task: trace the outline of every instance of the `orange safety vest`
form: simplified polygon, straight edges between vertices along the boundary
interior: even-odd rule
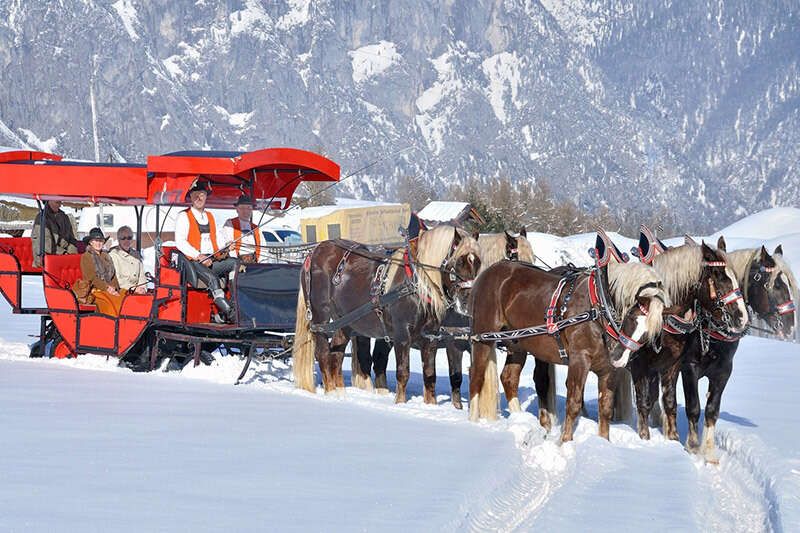
[[[190,208],[183,211],[187,214],[189,222],[189,230],[187,238],[190,245],[199,251],[201,248],[201,239],[200,226]],[[219,250],[216,238],[216,227],[214,217],[210,212],[205,212],[208,219],[210,237],[214,254]]]
[[[232,220],[234,245],[237,256],[240,256],[240,250],[242,242],[241,240],[242,232],[240,219],[238,217]],[[254,228],[251,220],[251,227],[255,242],[255,254],[256,262],[260,258],[261,240],[260,230]]]

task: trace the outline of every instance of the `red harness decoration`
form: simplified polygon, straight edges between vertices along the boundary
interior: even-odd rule
[[[634,352],[641,348],[642,344],[623,334],[621,331],[617,332],[610,322],[606,321],[604,328],[608,335],[619,342],[624,346]],[[600,301],[597,293],[597,284],[594,270],[589,277],[588,283],[590,300],[593,306],[598,306]],[[640,308],[646,316],[646,310],[640,305]]]
[[[555,322],[555,311],[562,292],[566,282],[566,278],[561,278],[551,297],[550,305],[548,307],[546,311],[546,324],[548,332],[552,335],[558,332],[558,326]]]
[[[791,299],[786,302],[777,306],[777,310],[779,315],[784,315],[795,311],[796,307],[795,303]]]
[[[405,248],[403,256],[403,260],[404,270],[407,278],[412,279],[413,277],[413,270],[411,266],[411,262],[409,252],[407,248]]]

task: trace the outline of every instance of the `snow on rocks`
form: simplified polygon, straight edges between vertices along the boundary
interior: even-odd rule
[[[402,57],[397,51],[396,45],[392,42],[382,40],[377,43],[364,46],[347,53],[351,59],[352,73],[352,78],[355,83],[359,84],[383,73],[393,65],[401,61]]]

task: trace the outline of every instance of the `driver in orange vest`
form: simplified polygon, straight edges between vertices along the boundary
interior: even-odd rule
[[[206,200],[209,192],[203,183],[197,183],[187,192],[191,207],[179,213],[175,224],[175,245],[180,252],[178,262],[185,281],[196,288],[198,280],[203,281],[207,287],[219,312],[219,321],[229,321],[233,319],[232,307],[226,297],[219,278],[225,277],[236,268],[238,261],[234,257],[222,258],[217,241],[217,229],[213,215],[205,209]]]
[[[228,248],[230,256],[238,258],[243,263],[259,263],[263,258],[262,234],[252,221],[252,215],[254,203],[251,197],[247,195],[241,195],[234,204],[238,217],[229,219],[225,223],[222,229],[222,240]]]

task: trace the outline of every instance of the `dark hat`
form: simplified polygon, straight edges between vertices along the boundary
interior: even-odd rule
[[[189,198],[192,192],[196,192],[200,191],[204,192],[208,195],[210,195],[211,191],[206,182],[196,181],[193,185],[187,192],[186,197]]]
[[[240,196],[239,197],[234,204],[235,207],[241,205],[249,205],[254,206],[255,204],[254,200],[248,195],[244,194]]]
[[[88,235],[83,238],[83,242],[87,244],[93,240],[102,240],[104,243],[108,238],[104,236],[102,231],[99,227],[95,227],[90,230]]]

